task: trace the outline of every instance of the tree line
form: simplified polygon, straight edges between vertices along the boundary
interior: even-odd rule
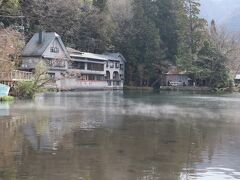
[[[20,15],[24,16],[24,22],[25,36],[27,41],[35,32],[42,30],[58,32],[62,38],[66,45],[79,50],[97,53],[109,51],[117,51],[122,53],[128,61],[126,71],[126,82],[128,85],[141,86],[153,86],[160,83],[162,74],[166,73],[170,66],[177,66],[180,71],[188,73],[192,75],[192,79],[200,85],[204,85],[214,87],[223,87],[228,86],[238,70],[240,64],[238,58],[239,48],[238,41],[235,36],[231,36],[225,31],[217,28],[213,20],[209,27],[206,20],[200,17],[200,5],[199,0],[91,0],[0,0],[0,15]],[[6,18],[1,18],[3,23],[9,25],[15,22]]]

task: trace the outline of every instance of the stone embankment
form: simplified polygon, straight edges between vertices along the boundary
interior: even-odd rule
[[[161,85],[160,90],[164,90],[177,91],[208,91],[213,90],[209,87],[205,87],[191,86],[162,86]]]

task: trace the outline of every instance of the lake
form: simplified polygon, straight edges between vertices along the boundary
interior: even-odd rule
[[[122,92],[100,91],[98,92],[80,92],[39,94],[34,101],[20,101],[10,104],[0,104],[0,179],[7,180],[17,179],[26,180],[125,180],[157,180],[161,179],[168,180],[207,180],[240,179],[240,94],[203,94],[175,92],[163,92],[157,93],[141,91],[130,91]]]

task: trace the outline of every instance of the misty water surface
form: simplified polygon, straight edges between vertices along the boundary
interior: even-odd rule
[[[0,104],[0,179],[43,180],[152,180],[175,180],[196,179],[205,180],[240,179],[240,94],[220,94],[216,95],[173,92],[169,93],[165,92],[159,93],[130,91],[124,92],[79,92],[38,95],[34,101],[18,101],[12,104]]]

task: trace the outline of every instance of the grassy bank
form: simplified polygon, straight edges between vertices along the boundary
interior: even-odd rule
[[[14,101],[16,99],[12,96],[3,96],[5,97],[0,97],[0,102],[7,102]]]

